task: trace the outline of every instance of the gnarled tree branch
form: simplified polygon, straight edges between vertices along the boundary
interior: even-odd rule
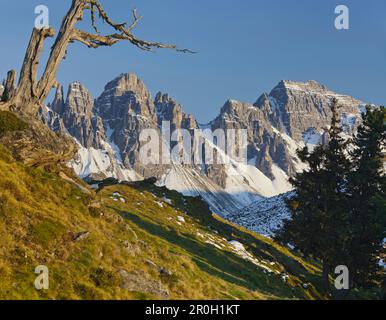
[[[71,41],[78,41],[82,43],[91,48],[97,48],[103,46],[111,46],[120,41],[120,39],[116,36],[118,35],[109,35],[103,36],[95,34],[92,34],[81,30],[75,29],[74,30],[71,39]]]
[[[188,53],[195,53],[188,49],[179,49],[176,45],[166,44],[159,42],[153,42],[140,39],[136,37],[132,34],[132,31],[136,26],[140,20],[141,20],[142,16],[137,16],[136,10],[133,10],[133,14],[134,20],[130,26],[126,29],[127,23],[117,23],[111,20],[101,5],[98,0],[86,0],[90,5],[90,9],[92,13],[95,7],[98,10],[100,18],[114,29],[119,32],[119,35],[114,35],[121,40],[126,40],[141,49],[146,51],[150,51],[154,48],[163,49],[172,49],[179,52]]]

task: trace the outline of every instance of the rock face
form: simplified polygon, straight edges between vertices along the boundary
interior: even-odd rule
[[[60,93],[60,88],[52,105],[51,106],[62,113],[58,112],[62,119],[65,127],[71,136],[75,137],[80,144],[86,148],[102,149],[102,140],[105,140],[105,135],[103,123],[101,118],[94,114],[94,101],[87,89],[78,82],[74,82],[69,85],[66,101],[61,105],[61,99],[63,92]]]
[[[86,148],[92,148],[99,149],[103,147],[103,142],[105,139],[105,133],[102,119],[94,114],[94,101],[87,89],[78,82],[74,82],[69,85],[66,101],[64,98],[63,88],[60,84],[57,88],[53,102],[48,105],[48,108],[41,108],[39,111],[41,117],[46,124],[56,132],[66,132],[76,139],[79,144]]]
[[[0,85],[0,101],[2,98],[2,96],[4,92],[4,86],[2,85]]]
[[[102,179],[108,177],[114,177],[120,180],[136,180],[154,177],[158,180],[158,184],[181,192],[187,195],[200,196],[207,201],[215,212],[226,216],[263,197],[271,197],[289,191],[291,187],[287,178],[303,168],[296,155],[296,149],[307,144],[311,146],[321,142],[323,138],[323,130],[328,126],[331,116],[330,108],[333,98],[337,98],[342,106],[340,110],[343,124],[347,133],[352,132],[359,122],[362,103],[350,97],[334,93],[324,86],[313,81],[302,83],[282,81],[268,94],[263,94],[254,105],[232,100],[227,101],[221,110],[219,116],[207,125],[201,127],[192,115],[184,113],[182,106],[167,94],[159,92],[153,100],[149,91],[141,80],[135,74],[123,74],[107,84],[102,94],[94,101],[88,91],[79,82],[71,83],[65,101],[62,87],[58,87],[54,100],[47,109],[41,109],[41,117],[46,124],[56,131],[66,132],[76,139],[80,147],[78,155],[70,164],[82,178]],[[158,164],[143,164],[140,157],[140,151],[148,142],[147,138],[141,140],[140,133],[150,128],[159,137],[160,153],[171,150],[177,145],[176,141],[170,143],[169,150],[161,143],[163,127],[165,123],[170,123],[170,131],[183,130],[193,133],[200,132],[200,138],[208,144],[208,137],[201,133],[206,129],[217,130],[244,129],[247,137],[247,163],[240,163],[218,147],[214,146],[214,156],[220,155],[229,161],[225,163],[213,163],[197,162],[198,156],[193,153],[188,163],[184,160],[183,164],[162,163]],[[190,143],[193,148],[199,143],[192,138]]]
[[[52,111],[60,115],[62,115],[64,111],[65,102],[63,86],[59,84],[56,90],[55,96],[53,101],[49,106]]]
[[[291,175],[295,172],[297,159],[290,154],[290,149],[286,140],[282,137],[271,123],[262,110],[252,105],[247,104],[232,100],[229,100],[221,110],[220,114],[211,124],[212,130],[220,129],[246,129],[248,138],[248,162],[255,166],[271,179],[275,179],[272,169],[274,163],[278,165],[281,169],[289,175]]]
[[[360,110],[358,107],[363,103],[353,98],[345,95],[337,94],[331,91],[324,86],[314,81],[310,81],[303,83],[288,81],[282,81],[268,94],[264,94],[256,101],[255,106],[262,110],[273,126],[281,131],[286,133],[292,138],[296,140],[301,140],[303,133],[312,128],[318,131],[325,129],[330,122],[332,114],[330,108],[333,98],[337,99],[341,107],[339,111],[343,116],[341,117],[355,120]]]
[[[146,166],[141,163],[140,158],[140,150],[148,141],[140,141],[140,133],[146,129],[154,129],[160,137],[161,135],[158,126],[158,121],[153,100],[152,102],[150,93],[141,80],[135,74],[123,74],[107,84],[103,93],[96,101],[96,112],[103,120],[108,134],[108,138],[118,149],[124,166],[131,169],[145,177],[162,175],[158,166]]]
[[[198,129],[198,124],[194,117],[183,112],[182,106],[175,101],[167,94],[163,94],[160,92],[158,92],[155,99],[155,104],[157,115],[159,128],[162,126],[162,122],[166,121],[170,122],[171,127],[171,131],[178,129],[185,129],[189,130],[194,129]]]
[[[66,101],[64,97],[63,89],[60,85],[57,89],[54,100],[46,109],[41,108],[40,113],[42,120],[54,131],[67,133],[75,139],[79,146],[79,150],[77,154],[70,164],[78,174],[83,178],[100,180],[109,177],[113,177],[122,180],[128,180],[140,178],[136,173],[124,167],[120,161],[120,155],[115,148],[115,145],[110,145],[105,129],[105,125],[103,120],[98,114],[92,97],[86,88],[78,82],[74,82],[69,85]]]

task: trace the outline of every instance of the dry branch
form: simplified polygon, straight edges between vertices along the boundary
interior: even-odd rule
[[[91,48],[97,48],[101,46],[111,46],[118,42],[120,39],[115,37],[117,36],[115,35],[111,35],[103,36],[89,33],[81,30],[75,29],[74,30],[71,39],[71,41],[78,41],[86,45]]]
[[[97,9],[99,13],[100,18],[114,29],[120,33],[113,36],[120,40],[126,40],[141,49],[146,51],[150,51],[154,48],[163,49],[171,49],[175,50],[179,52],[188,53],[195,53],[188,49],[179,49],[176,45],[166,44],[159,42],[153,42],[140,39],[135,37],[131,32],[136,26],[140,20],[141,20],[142,16],[137,16],[136,9],[133,10],[133,14],[134,20],[130,26],[126,28],[127,23],[117,23],[110,19],[110,18],[107,14],[98,0],[86,0],[90,5],[90,9],[93,13],[93,10]]]

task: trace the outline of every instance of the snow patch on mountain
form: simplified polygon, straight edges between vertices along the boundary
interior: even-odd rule
[[[244,227],[247,229],[268,237],[272,237],[282,228],[284,220],[287,220],[291,218],[290,212],[286,205],[285,201],[293,196],[293,191],[288,193],[273,197],[259,200],[246,207],[240,211],[227,216],[227,219],[234,223]]]
[[[288,176],[277,165],[273,164],[272,171],[275,178],[271,180],[258,169],[256,167],[239,163],[232,163],[232,165],[228,166],[226,171],[228,175],[226,188],[228,192],[243,195],[247,191],[256,193],[263,197],[271,197],[291,190],[292,188],[288,181]],[[244,205],[245,204],[251,203],[251,196],[243,200]]]
[[[173,166],[158,182],[158,185],[166,187],[171,190],[175,190],[187,196],[200,196],[207,202],[213,211],[222,216],[226,217],[230,214],[237,212],[254,202],[265,197],[270,197],[293,190],[288,180],[288,175],[274,163],[272,167],[273,179],[272,181],[257,168],[255,166],[238,162],[232,159],[221,149],[216,146],[208,139],[207,143],[213,147],[217,152],[223,164],[226,177],[226,186],[223,188],[204,175],[199,169],[177,165]]]
[[[322,131],[318,131],[314,128],[311,128],[304,133],[303,134],[303,140],[304,144],[308,147],[310,151],[314,150],[316,146],[322,143],[322,139],[323,133]]]
[[[86,148],[78,143],[78,151],[75,157],[68,164],[78,176],[84,179],[96,176],[103,179],[110,177],[123,181],[137,181],[143,179],[134,171],[123,167],[116,159],[112,152],[112,148],[107,142],[103,141],[104,145],[106,149],[102,150],[103,149]]]
[[[245,206],[245,203],[249,203],[261,197],[250,190],[239,188],[235,194],[230,190],[224,189],[204,175],[197,169],[185,166],[175,165],[167,171],[157,183],[158,186],[164,186],[171,190],[177,191],[187,196],[199,196],[204,199],[215,213],[225,216],[236,210],[239,210]]]
[[[271,197],[292,189],[287,176],[282,170],[275,165],[273,171],[276,178],[272,181],[255,167],[247,165],[237,164],[236,168],[232,167],[227,167],[229,175],[227,179],[227,185],[225,189],[221,187],[205,176],[199,170],[181,166],[173,166],[157,183],[158,186],[164,186],[171,190],[175,190],[187,196],[200,196],[206,201],[213,211],[218,214],[227,218],[232,217],[235,212],[241,212],[242,209],[251,204],[261,200],[265,197]]]

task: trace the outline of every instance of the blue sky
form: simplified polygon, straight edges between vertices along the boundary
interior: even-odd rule
[[[269,91],[282,79],[302,81],[314,79],[339,92],[349,94],[366,102],[385,104],[386,100],[386,1],[381,0],[203,0],[100,0],[112,18],[118,21],[128,21],[131,17],[130,10],[136,7],[144,17],[135,34],[146,39],[173,43],[200,52],[196,55],[180,54],[167,50],[154,53],[145,53],[126,43],[119,44],[114,47],[95,50],[76,44],[70,46],[67,59],[63,62],[57,79],[66,86],[72,81],[80,81],[90,90],[94,97],[98,96],[107,82],[123,72],[134,72],[140,76],[154,95],[159,90],[167,92],[183,105],[186,111],[195,115],[201,123],[215,118],[225,101],[230,98],[253,103],[263,91]],[[0,77],[4,77],[8,69],[20,67],[35,18],[34,11],[35,5],[44,4],[50,8],[50,24],[58,29],[64,13],[70,5],[70,1],[46,0],[2,0],[0,14]],[[350,30],[339,31],[334,28],[334,9],[339,4],[346,4],[350,9]],[[49,46],[44,49],[47,55]]]

